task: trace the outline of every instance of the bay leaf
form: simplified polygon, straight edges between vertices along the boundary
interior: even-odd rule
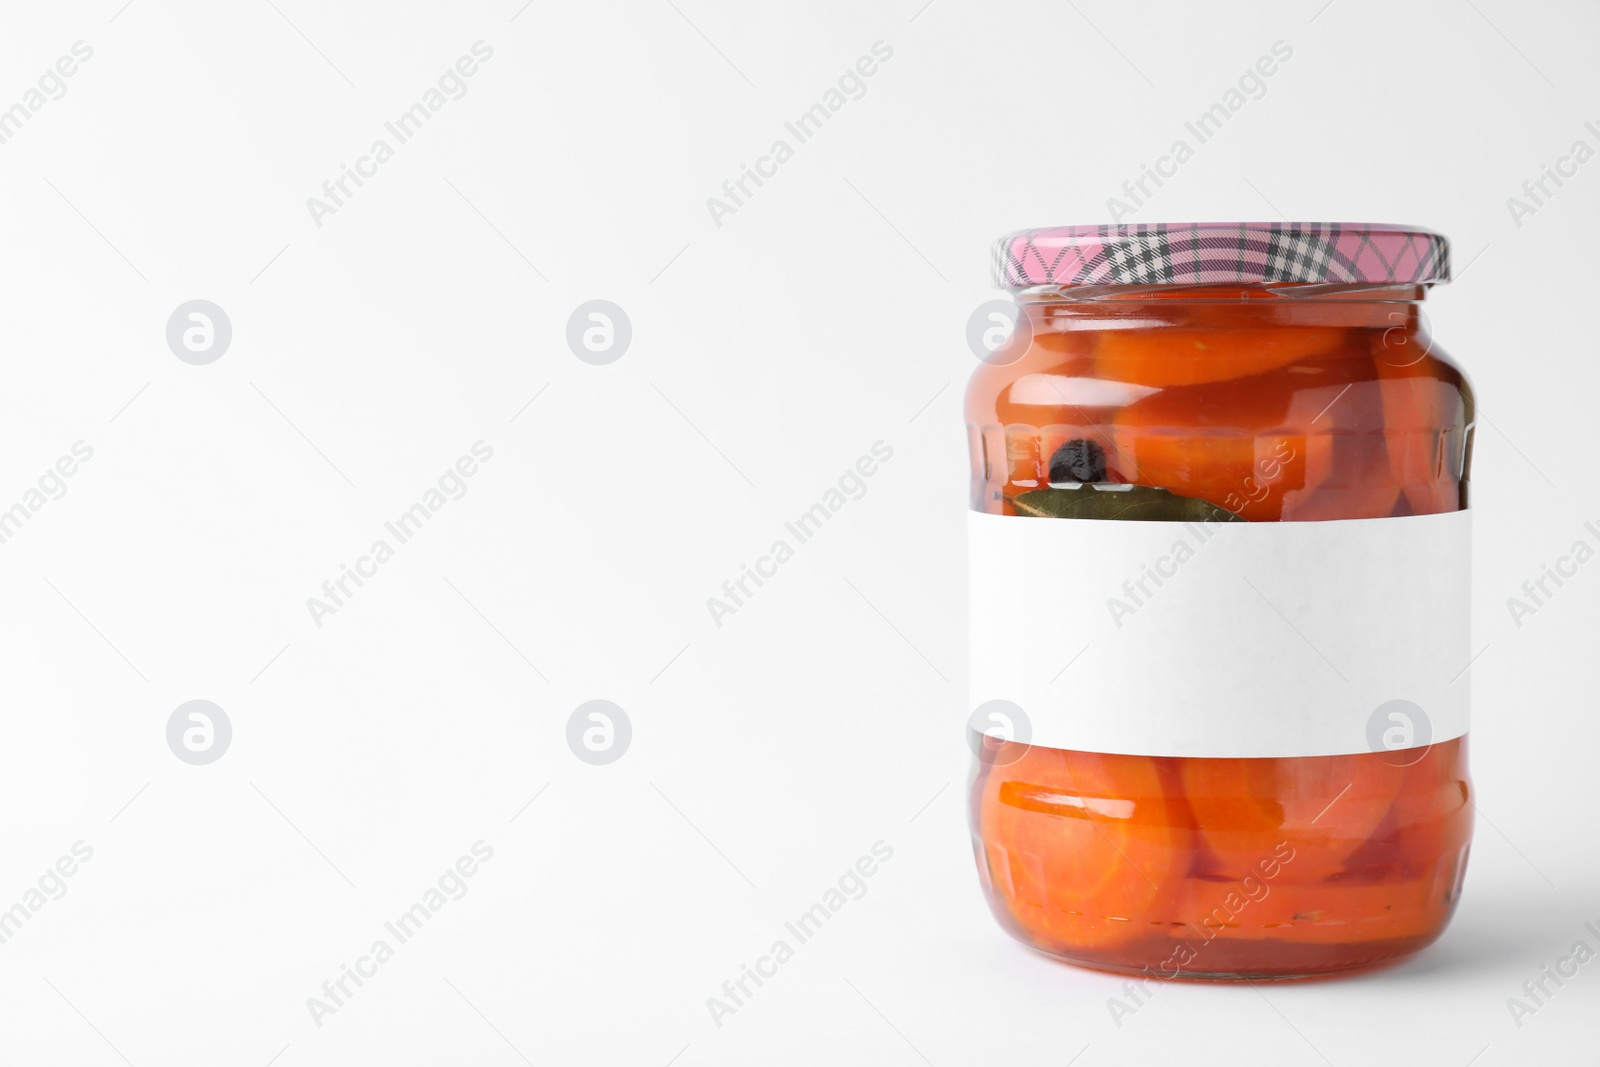
[[[1050,488],[1022,493],[1012,500],[1017,514],[1035,517],[1086,519],[1113,519],[1176,522],[1233,522],[1246,520],[1206,500],[1182,496],[1163,489],[1145,486],[1135,486],[1101,489],[1088,482],[1076,489]]]

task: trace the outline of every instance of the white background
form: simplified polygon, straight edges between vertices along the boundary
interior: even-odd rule
[[[1600,963],[1590,963],[1518,1027],[1506,1002],[1597,925],[1595,631],[1600,565],[1588,565],[1518,629],[1505,602],[1600,520],[1594,459],[1593,254],[1600,162],[1590,163],[1518,227],[1506,202],[1598,121],[1592,6],[1495,1],[1172,4],[811,3],[774,11],[708,0],[314,4],[301,0],[7,3],[0,27],[0,107],[10,106],[79,39],[95,54],[0,150],[5,389],[0,390],[0,506],[10,507],[79,439],[95,454],[0,550],[6,706],[0,781],[0,908],[15,903],[79,839],[95,854],[0,951],[0,1061],[9,1064],[879,1064],[1512,1063],[1593,1060]],[[1355,980],[1277,987],[1169,985],[1118,1027],[1106,1006],[1119,981],[1035,957],[1000,933],[981,901],[964,824],[964,568],[966,319],[988,289],[988,243],[1019,226],[1090,221],[1279,39],[1294,56],[1134,217],[1138,220],[1325,218],[1421,223],[1453,238],[1459,280],[1428,301],[1439,339],[1471,373],[1478,391],[1473,762],[1481,813],[1464,903],[1445,939],[1411,963]],[[895,851],[854,900],[720,1028],[705,1005],[879,839]],[[320,229],[305,205],[480,38],[494,59]],[[735,615],[714,626],[705,603],[881,439],[894,458]],[[480,438],[495,457],[320,629],[305,605]],[[495,857],[339,1011],[314,1025],[306,1004],[480,838]],[[719,228],[705,205],[880,39],[894,50],[866,87]],[[163,336],[172,309],[196,297],[221,304],[234,324],[231,348],[209,367],[180,363]],[[220,762],[194,768],[167,749],[167,716],[196,697],[226,708],[235,736]],[[564,741],[572,709],[600,697],[627,709],[633,745],[609,767],[580,763]],[[626,308],[634,341],[616,364],[588,366],[566,347],[567,316],[594,297]]]

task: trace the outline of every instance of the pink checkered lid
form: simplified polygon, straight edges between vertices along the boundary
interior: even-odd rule
[[[1124,285],[1131,286],[1298,283],[1436,284],[1450,280],[1449,247],[1446,237],[1425,229],[1379,224],[1325,223],[1170,223],[1065,226],[1018,231],[1003,238],[995,246],[993,270],[996,284],[1006,288]]]

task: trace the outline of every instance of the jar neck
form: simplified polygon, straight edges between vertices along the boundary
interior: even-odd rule
[[[1012,292],[1035,333],[1124,328],[1255,328],[1305,326],[1384,329],[1419,324],[1426,285],[1339,284],[1264,286],[1036,287]]]

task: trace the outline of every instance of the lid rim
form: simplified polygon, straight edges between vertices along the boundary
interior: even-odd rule
[[[1432,285],[1450,281],[1449,240],[1427,228],[1373,223],[1258,222],[1250,223],[1166,223],[1079,225],[1020,230],[1002,237],[994,246],[993,279],[1002,288],[1117,286],[1331,283]]]

